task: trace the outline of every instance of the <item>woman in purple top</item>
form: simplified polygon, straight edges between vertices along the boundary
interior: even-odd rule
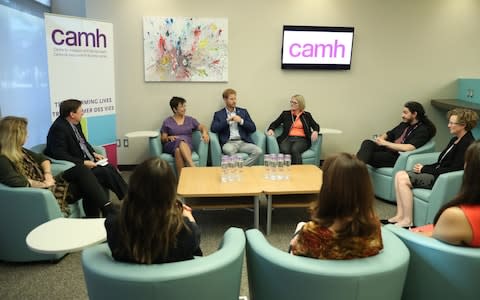
[[[163,123],[161,130],[161,140],[163,144],[163,151],[174,156],[177,172],[179,173],[184,166],[195,167],[192,158],[192,132],[196,130],[201,130],[203,142],[209,143],[209,136],[206,127],[198,122],[195,118],[185,115],[186,109],[186,99],[179,97],[173,97],[170,101],[170,106],[174,114],[166,119]]]

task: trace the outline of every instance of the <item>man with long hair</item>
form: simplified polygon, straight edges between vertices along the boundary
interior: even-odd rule
[[[411,101],[405,104],[401,114],[402,122],[392,129],[372,140],[364,140],[356,156],[364,162],[376,168],[385,167],[393,167],[399,155],[399,152],[411,151],[424,145],[435,136],[436,132],[435,126],[428,118],[423,107],[419,102]]]

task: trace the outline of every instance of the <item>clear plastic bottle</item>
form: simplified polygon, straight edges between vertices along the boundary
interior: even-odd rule
[[[281,153],[277,155],[277,180],[283,180],[284,178],[284,155]]]
[[[228,167],[229,173],[228,171],[229,176],[228,177],[228,181],[232,182],[237,180],[237,172],[236,161],[236,157],[237,156],[233,155],[228,158]]]
[[[277,155],[275,154],[271,154],[270,161],[270,180],[277,180],[277,170],[278,164]]]
[[[229,160],[228,156],[222,156],[221,163],[221,182],[224,183],[229,181],[229,172],[228,167],[229,169],[229,164],[228,160]]]
[[[284,162],[285,174],[284,176],[286,180],[289,180],[291,176],[291,155],[289,154],[285,154],[284,158]]]
[[[270,162],[271,156],[269,154],[265,154],[264,157],[264,165],[265,169],[264,178],[266,179],[270,179]]]

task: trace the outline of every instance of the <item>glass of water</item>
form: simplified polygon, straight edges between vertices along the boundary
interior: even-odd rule
[[[290,154],[286,154],[284,156],[284,160],[285,174],[284,176],[286,180],[290,179],[291,165],[291,156]]]

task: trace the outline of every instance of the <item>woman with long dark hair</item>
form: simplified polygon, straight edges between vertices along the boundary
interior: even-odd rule
[[[478,177],[480,173],[480,141],[476,141],[468,147],[465,156],[465,166],[462,185],[459,193],[454,199],[443,206],[434,218],[433,228],[429,225],[412,229],[412,231],[419,232],[451,244],[475,247],[480,247],[480,185],[478,181]]]
[[[381,234],[380,223],[373,209],[374,194],[372,185],[366,165],[353,155],[345,153],[341,153],[327,159],[323,166],[323,182],[318,199],[314,202],[311,211],[311,221],[299,224],[295,235],[291,242],[291,254],[322,259],[351,259],[376,255],[383,247]]]
[[[171,262],[191,259],[195,256],[203,255],[200,249],[200,232],[189,207],[176,200],[176,177],[168,163],[158,158],[150,158],[137,166],[130,178],[128,194],[124,200],[119,216],[110,215],[104,224],[107,230],[107,240],[113,256],[116,260],[146,264]]]

